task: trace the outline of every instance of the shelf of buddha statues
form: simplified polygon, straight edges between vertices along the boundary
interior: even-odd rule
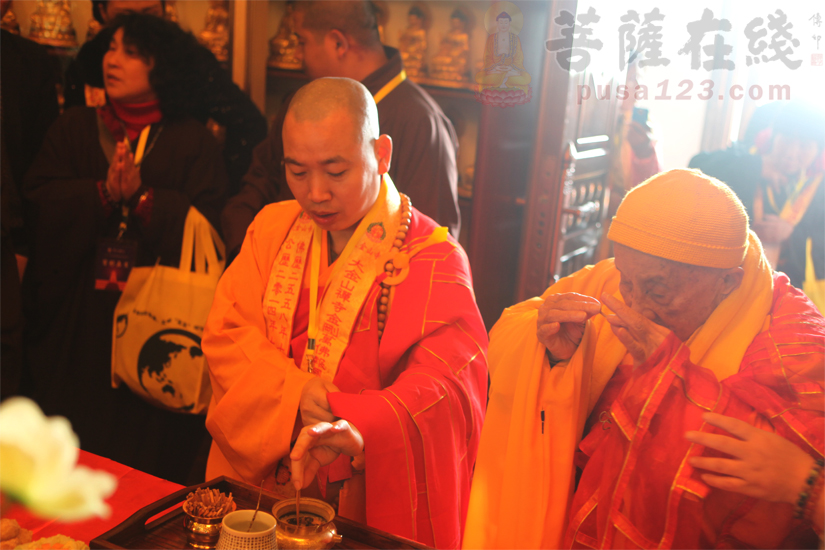
[[[407,13],[407,27],[400,33],[398,45],[407,75],[411,80],[434,91],[438,89],[460,90],[472,94],[475,89],[475,83],[471,81],[469,67],[469,37],[468,33],[469,15],[462,9],[455,9],[451,12],[449,30],[442,36],[436,53],[431,56],[427,55],[428,34],[425,22],[426,16],[423,5],[413,5]],[[467,97],[466,93],[455,97]]]
[[[39,2],[35,10],[31,15],[30,28],[28,38],[47,47],[51,53],[63,55],[73,54],[78,46],[76,34],[72,21],[71,6],[68,0],[59,0],[48,2]]]
[[[407,13],[407,26],[399,32],[397,43],[389,43],[399,49],[407,75],[411,80],[436,92],[440,89],[458,91],[458,95],[452,92],[440,95],[467,99],[475,90],[475,84],[471,78],[469,51],[470,41],[468,31],[470,17],[465,9],[456,8],[449,14],[449,27],[440,40],[438,50],[431,56],[427,56],[427,31],[425,21],[428,17],[427,5],[419,3],[412,6]],[[300,73],[301,63],[296,57],[297,39],[293,32],[292,4],[286,3],[276,33],[269,41],[269,55],[267,63],[267,73],[269,77],[290,78]],[[390,7],[379,2],[379,33],[384,41],[387,34],[383,31],[389,16]]]

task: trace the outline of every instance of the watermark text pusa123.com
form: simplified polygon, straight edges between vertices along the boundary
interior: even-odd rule
[[[780,100],[786,101],[791,99],[791,87],[787,84],[754,85],[746,86],[735,84],[726,89],[714,91],[715,82],[708,78],[697,83],[688,78],[672,84],[670,79],[664,79],[654,86],[649,87],[643,84],[633,86],[608,84],[602,85],[577,85],[576,90],[577,104],[590,99],[601,100],[610,100],[614,98],[621,100],[625,100],[632,96],[637,100],[689,100],[693,99],[708,100],[715,98],[722,100],[729,98],[733,100],[741,100],[747,97],[753,100],[768,99],[772,101]]]

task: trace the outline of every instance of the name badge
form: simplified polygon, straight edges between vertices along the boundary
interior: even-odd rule
[[[137,252],[137,242],[128,240],[106,239],[101,239],[98,243],[97,253],[95,263],[95,290],[123,292],[131,270],[135,263]]]

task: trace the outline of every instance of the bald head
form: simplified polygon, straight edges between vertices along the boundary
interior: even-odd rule
[[[374,100],[364,86],[352,79],[327,77],[315,80],[299,90],[290,103],[282,129],[284,158],[283,162],[287,183],[297,201],[318,226],[328,231],[331,236],[334,252],[341,253],[360,222],[379,197],[382,177],[389,169],[392,153],[392,139],[386,135],[379,135],[377,111]]]
[[[372,96],[365,86],[354,80],[346,78],[327,77],[314,80],[298,90],[289,105],[287,115],[299,123],[308,122],[318,123],[327,119],[334,114],[345,113],[353,122],[357,134],[365,142],[371,142],[379,137],[379,127],[377,107]]]

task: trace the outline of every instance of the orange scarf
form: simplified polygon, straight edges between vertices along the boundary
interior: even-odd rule
[[[317,316],[317,346],[313,354],[303,353],[301,370],[318,375],[331,383],[347,347],[359,313],[377,274],[383,272],[383,266],[376,261],[391,250],[400,222],[400,196],[388,175],[383,175],[379,196],[372,208],[362,220],[335,265],[324,288],[320,304],[310,303],[310,337],[314,337],[312,324]],[[321,233],[309,216],[302,212],[295,221],[273,264],[263,304],[269,340],[288,356],[292,336],[294,320],[310,249],[315,250],[320,258],[322,240]],[[310,281],[310,291],[317,288],[315,281]],[[309,246],[314,241],[317,246]]]

